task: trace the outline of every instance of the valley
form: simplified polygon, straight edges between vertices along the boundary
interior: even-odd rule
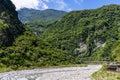
[[[87,61],[89,65],[90,64],[93,62],[115,62],[120,63],[120,5],[115,4],[105,5],[96,9],[79,10],[67,12],[59,10],[47,9],[42,11],[33,9],[24,8],[18,11],[17,12],[15,6],[11,0],[0,0],[0,73],[0,80],[28,80],[50,80],[48,79],[55,80],[80,80],[78,79],[85,80],[91,80],[92,75],[94,79],[100,78],[97,80],[105,80],[108,74],[113,76],[108,79],[113,79],[120,80],[119,74],[113,74],[105,69],[108,67],[103,64],[99,65],[90,65],[84,67],[78,67],[80,66],[74,67],[52,68],[47,68],[49,67],[65,65],[65,66],[70,65],[78,65],[83,64]],[[42,67],[44,69],[38,69]],[[101,63],[96,63],[99,64]]]

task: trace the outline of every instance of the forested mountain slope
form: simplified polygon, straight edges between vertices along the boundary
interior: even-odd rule
[[[73,58],[66,52],[59,49],[53,48],[52,49],[51,45],[44,41],[40,38],[35,35],[24,25],[20,22],[18,18],[18,14],[15,10],[15,7],[10,0],[0,0],[0,71],[5,71],[15,69],[33,68],[37,67],[59,65],[65,64],[69,64]]]
[[[32,32],[33,32],[37,35],[40,36],[49,26],[50,25],[56,21],[60,19],[62,18],[60,17],[62,17],[68,12],[58,10],[50,9],[42,10],[38,10],[32,9],[25,8],[18,10],[18,15],[20,20],[28,26]]]
[[[38,36],[40,36],[43,32],[44,34],[44,31],[54,23],[56,23],[56,20],[45,20],[47,21],[43,20],[39,20],[37,21],[33,22],[35,21],[26,23],[24,24],[29,27],[31,31],[37,35]]]
[[[120,31],[120,6],[118,5],[111,4],[111,5],[104,6],[100,8],[91,10],[73,11],[64,16],[61,20],[58,21],[46,30],[41,37],[45,39],[44,40],[50,43],[54,47],[63,50],[67,51],[77,59],[80,60],[88,61],[89,60],[107,60],[114,61],[112,60],[120,61],[119,55],[120,53]]]
[[[4,0],[0,0],[0,47],[7,46],[7,45],[11,45],[13,41],[18,35],[22,34],[24,30],[23,26],[19,20],[18,21],[17,12],[15,10],[15,6],[10,2],[12,1],[7,0],[9,1]]]
[[[38,10],[32,9],[24,8],[20,10],[18,10],[18,15],[20,20],[24,23],[31,22],[40,21],[40,20],[44,21],[55,20],[53,21],[58,20],[60,19],[60,18],[66,14],[66,13],[67,12],[58,10],[50,9],[42,10]]]
[[[94,10],[72,11],[56,22],[50,25],[48,29],[39,37],[34,34],[24,25],[19,21],[17,12],[15,11],[15,7],[10,0],[0,0],[0,71],[14,70],[19,69],[25,69],[46,66],[52,66],[69,64],[78,63],[82,63],[83,59],[84,61],[93,60],[103,60],[118,61],[120,62],[119,53],[120,55],[120,6],[118,5],[112,5],[104,6],[95,10]]]

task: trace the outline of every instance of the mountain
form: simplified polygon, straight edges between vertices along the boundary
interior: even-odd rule
[[[14,39],[18,36],[23,33],[24,29],[22,23],[19,21],[17,15],[18,17],[16,10],[15,12],[15,7],[12,3],[11,1],[4,0],[0,0],[0,47],[4,46],[11,45]]]
[[[68,52],[73,56],[79,61],[94,61],[98,60],[103,61],[116,61],[120,62],[120,23],[119,24],[120,20],[120,5],[116,5],[112,4],[110,5],[104,6],[100,8],[96,9],[87,10],[77,11],[73,11],[67,14],[60,20],[50,26],[41,36],[43,39],[53,45],[51,46]]]
[[[53,66],[67,64],[71,63],[71,61],[73,58],[65,51],[59,50],[61,49],[52,48],[51,45],[44,41],[40,38],[33,34],[29,29],[29,28],[24,25],[20,22],[18,18],[18,14],[15,10],[15,7],[13,3],[9,0],[0,0],[0,71],[5,71],[21,69],[25,69],[38,67],[47,66]]]
[[[24,24],[29,27],[31,31],[37,35],[38,36],[40,36],[43,32],[44,34],[44,31],[54,23],[57,21],[53,20],[45,20],[47,21],[43,20],[39,20],[37,21],[33,22],[35,21],[26,23]]]
[[[15,7],[10,0],[0,0],[0,71],[5,71],[22,69],[26,69],[40,67],[54,66],[61,65],[65,65],[77,63],[81,63],[84,61],[97,61],[95,60],[102,61],[107,60],[112,61],[116,61],[120,62],[120,32],[120,13],[120,6],[118,5],[112,5],[104,6],[100,8],[92,10],[73,11],[69,13],[68,13],[61,19],[49,25],[49,26],[43,33],[40,37],[39,37],[32,33],[26,25],[22,24],[18,18],[18,14],[15,10]]]
[[[20,20],[24,23],[30,22],[34,22],[40,20],[48,21],[49,20],[55,20],[53,21],[58,20],[62,17],[62,16],[66,14],[66,12],[65,11],[61,11],[52,9],[41,10],[37,10],[33,9],[24,8],[18,11],[19,16],[18,14]]]
[[[32,9],[24,8],[18,11],[18,13],[19,19],[29,27],[31,31],[35,33],[36,35],[40,36],[51,24],[56,22],[56,21],[61,19],[61,17],[62,17],[68,12],[62,11],[51,9],[42,10],[38,10]]]

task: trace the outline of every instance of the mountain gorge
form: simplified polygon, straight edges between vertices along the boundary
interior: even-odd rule
[[[65,64],[69,64],[71,62],[72,58],[66,51],[59,50],[61,49],[52,48],[51,45],[44,41],[40,38],[31,32],[28,27],[27,27],[19,21],[18,17],[18,13],[15,11],[15,7],[10,0],[0,0],[0,71],[4,71],[20,69],[25,69],[38,67],[47,66],[60,65]]]
[[[5,71],[23,69],[36,68],[41,67],[56,66],[60,65],[77,64],[83,63],[85,61],[115,61],[120,62],[119,53],[120,55],[120,6],[118,5],[109,5],[101,7],[101,8],[89,10],[76,11],[72,11],[63,16],[62,18],[56,21],[50,22],[51,20],[47,22],[41,17],[36,21],[32,22],[32,26],[35,30],[35,25],[38,27],[48,27],[42,31],[38,32],[39,37],[33,33],[34,31],[33,32],[26,26],[30,26],[31,24],[22,24],[20,20],[18,18],[18,14],[15,10],[15,7],[13,3],[9,0],[0,0],[0,71]],[[38,16],[32,17],[33,19]],[[53,16],[54,12],[52,12]],[[47,10],[50,11],[52,10]],[[49,14],[48,15],[51,17]]]

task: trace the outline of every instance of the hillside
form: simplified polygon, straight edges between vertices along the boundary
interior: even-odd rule
[[[10,2],[12,1],[6,1],[0,0],[0,47],[11,45],[14,39],[18,36],[23,33],[24,29],[23,26],[19,20],[18,21],[17,12],[15,10],[15,6]]]
[[[66,14],[66,12],[65,11],[61,11],[52,9],[41,10],[37,10],[33,9],[24,8],[18,11],[19,20],[20,19],[23,23],[33,22],[43,20],[41,21],[45,21],[54,20],[55,21],[60,19],[62,16]]]
[[[10,0],[0,0],[0,71],[5,71],[12,70],[33,68],[45,66],[53,66],[65,64],[69,64],[73,58],[66,52],[59,49],[53,48],[52,49],[51,45],[44,41],[40,38],[35,35],[24,25],[20,22],[18,18],[18,14],[15,10],[15,7]]]
[[[116,61],[120,62],[119,53],[120,55],[120,23],[119,25],[120,17],[120,6],[118,5],[112,5],[104,6],[100,8],[93,10],[73,11],[67,14],[61,19],[49,25],[49,26],[45,32],[39,37],[32,33],[29,29],[29,28],[24,25],[20,22],[18,18],[18,14],[15,10],[15,7],[10,0],[0,0],[0,71],[16,70],[20,69],[24,69],[40,67],[63,65],[65,65],[77,63],[82,63],[82,61],[89,61],[102,60]]]
[[[68,12],[62,11],[51,9],[42,10],[38,10],[32,9],[24,8],[18,11],[18,13],[19,19],[29,27],[31,31],[35,33],[35,34],[39,36],[53,23],[60,19],[62,18],[60,17],[62,17]]]
[[[108,5],[100,8],[91,10],[73,11],[64,16],[61,20],[58,21],[46,30],[41,37],[45,39],[44,40],[52,44],[52,47],[57,48],[62,50],[67,51],[72,55],[79,61],[98,60],[120,61],[119,55],[120,51],[120,40],[120,26],[119,21],[120,23],[120,6],[118,5]]]
[[[39,20],[37,21],[33,22],[35,21],[26,23],[24,24],[29,27],[31,31],[37,35],[38,36],[40,36],[43,32],[44,34],[44,31],[54,23],[57,21],[53,20],[46,20],[48,21],[43,20]]]

